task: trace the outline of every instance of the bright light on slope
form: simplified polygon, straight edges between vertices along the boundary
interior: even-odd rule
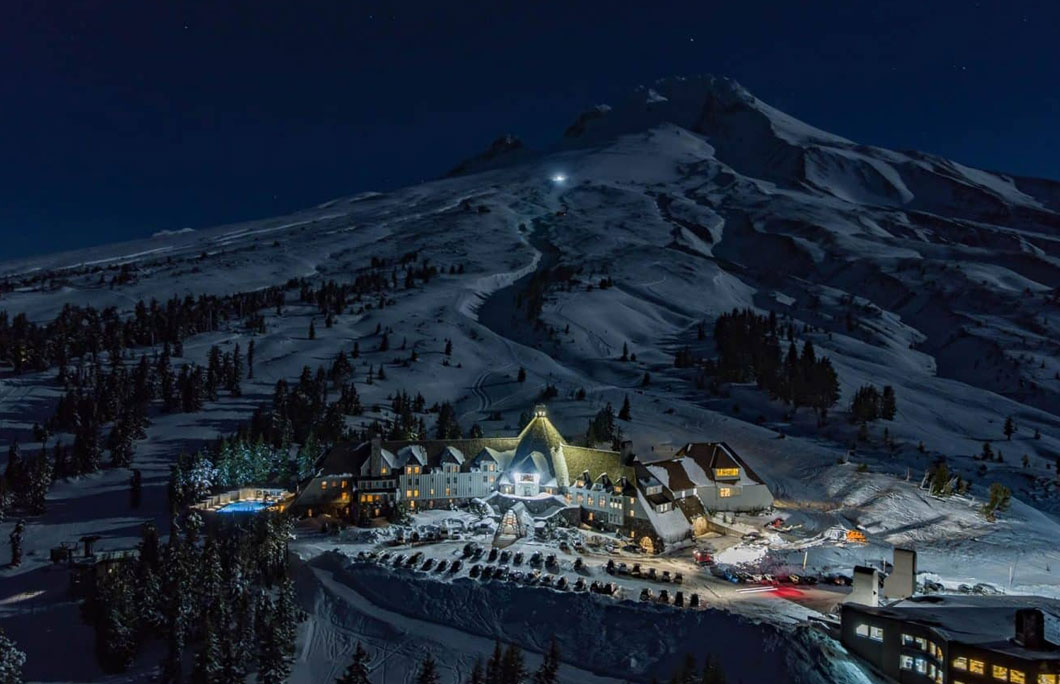
[[[553,183],[563,183],[567,180],[567,176],[563,174],[554,174],[551,179]]]

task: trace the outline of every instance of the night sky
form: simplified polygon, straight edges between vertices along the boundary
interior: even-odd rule
[[[869,144],[939,153],[974,166],[1060,179],[1060,2],[977,2],[659,2],[373,2],[343,1],[104,2],[2,0],[0,12],[0,258],[148,236],[157,230],[199,227],[274,215],[363,190],[391,188],[434,178],[505,131],[517,133],[533,147],[552,143],[580,110],[599,102],[613,101],[635,85],[673,74],[712,73],[734,77],[763,100],[820,128]]]

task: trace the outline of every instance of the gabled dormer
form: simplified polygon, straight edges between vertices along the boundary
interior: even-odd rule
[[[574,483],[575,487],[584,489],[589,487],[591,484],[591,478],[587,470],[581,473],[576,479]]]
[[[440,466],[443,472],[459,472],[465,460],[463,453],[458,449],[452,446],[446,446],[440,456]]]
[[[425,450],[421,445],[416,444],[406,446],[400,449],[396,455],[399,462],[403,464],[405,475],[418,475],[422,474],[427,463],[427,455]]]
[[[610,479],[606,473],[602,473],[596,480],[593,485],[593,490],[602,491],[610,491],[612,487],[612,484]]]
[[[475,458],[472,463],[472,467],[482,472],[499,472],[500,468],[500,462],[493,450],[484,447]]]

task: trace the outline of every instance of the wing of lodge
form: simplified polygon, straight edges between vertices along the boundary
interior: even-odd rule
[[[536,406],[531,420],[517,436],[442,440],[386,441],[377,438],[361,444],[339,444],[326,454],[315,477],[304,486],[291,506],[294,510],[310,515],[323,512],[363,521],[388,515],[399,504],[411,510],[446,507],[482,498],[503,511],[520,501],[537,520],[558,516],[570,524],[585,523],[606,531],[617,531],[652,551],[707,530],[707,511],[749,511],[770,508],[773,498],[763,481],[724,443],[695,443],[684,446],[669,459],[644,463],[635,457],[627,441],[620,452],[569,445],[548,418],[544,406]]]

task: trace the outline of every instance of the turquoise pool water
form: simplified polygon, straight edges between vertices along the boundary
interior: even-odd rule
[[[268,508],[271,504],[261,501],[241,501],[229,503],[216,510],[219,513],[255,513]]]

